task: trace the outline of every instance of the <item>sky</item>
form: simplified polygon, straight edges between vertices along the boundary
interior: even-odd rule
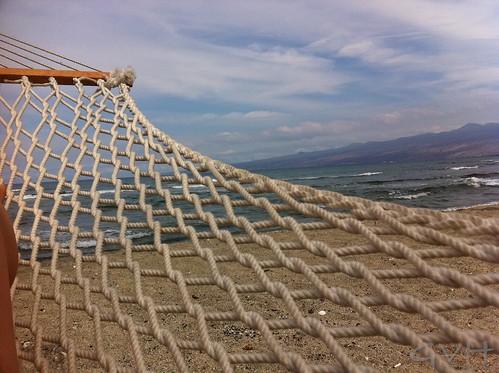
[[[0,32],[40,46],[106,71],[131,65],[138,75],[131,93],[139,108],[154,125],[181,143],[210,157],[230,163],[339,147],[358,142],[385,140],[427,132],[449,131],[469,123],[499,122],[499,1],[437,0],[275,1],[271,0],[155,1],[125,1],[0,0]]]

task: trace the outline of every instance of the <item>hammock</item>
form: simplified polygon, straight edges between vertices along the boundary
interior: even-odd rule
[[[498,349],[499,224],[497,219],[411,208],[341,195],[275,180],[221,163],[181,145],[148,121],[131,98],[129,86],[118,81],[114,89],[104,80],[91,81],[97,86],[87,88],[88,78],[74,78],[74,85],[64,88],[53,78],[38,86],[25,77],[5,86],[0,101],[0,182],[9,185],[6,206],[13,220],[20,251],[19,272],[11,293],[14,306],[19,358],[25,371],[62,371],[155,372],[222,371],[368,372],[393,368],[392,358],[399,369],[454,371],[457,359],[449,358],[459,345],[465,347],[454,355],[464,360],[464,348],[474,353],[465,363],[490,366]],[[468,324],[457,321],[456,315],[469,315]],[[379,357],[376,346],[392,353]],[[448,348],[445,354],[435,346]]]

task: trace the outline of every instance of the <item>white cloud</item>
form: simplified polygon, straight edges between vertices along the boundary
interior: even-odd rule
[[[222,97],[226,101],[258,105],[281,104],[288,96],[308,94],[332,94],[345,79],[331,71],[331,61],[288,48],[264,51],[258,51],[248,48],[231,48],[199,43],[198,41],[185,40],[180,43],[174,43],[161,50],[145,46],[141,47],[140,54],[149,58],[138,62],[137,70],[141,79],[148,87],[161,93],[183,96],[192,99],[207,97]]]
[[[267,130],[266,134],[270,137],[285,138],[297,138],[301,139],[306,138],[315,138],[325,136],[329,136],[338,133],[338,123],[331,123],[309,122],[305,122],[297,125],[291,126],[285,125],[277,127],[273,132]]]
[[[372,122],[380,122],[386,124],[394,124],[403,125],[408,122],[412,123],[416,120],[437,120],[445,115],[437,109],[429,108],[409,108],[403,110],[385,113],[380,113],[371,117]]]
[[[250,111],[252,112],[243,113],[243,115],[242,116],[246,118],[264,118],[280,116],[282,114],[278,113],[269,111]]]
[[[219,154],[221,156],[229,156],[237,152],[234,151],[236,150],[230,149],[226,149],[228,150],[220,151]]]
[[[458,126],[470,121],[497,121],[499,92],[499,22],[499,4],[495,1],[364,0],[352,1],[248,1],[235,3],[227,0],[209,1],[149,1],[67,2],[52,0],[48,2],[5,0],[0,3],[0,20],[3,32],[105,69],[132,64],[139,75],[132,93],[141,102],[154,98],[153,116],[165,130],[179,135],[189,146],[224,157],[274,155],[292,148],[315,149],[427,130],[432,128]]]
[[[495,40],[499,37],[499,27],[497,27],[497,18],[499,11],[497,1],[455,1],[445,0],[441,1],[423,0],[407,0],[403,1],[391,0],[386,0],[382,2],[375,2],[364,0],[361,6],[371,13],[389,20],[395,21],[401,24],[409,25],[436,35],[455,39],[468,40],[484,39]]]
[[[330,148],[352,142],[352,138],[344,137],[344,131],[355,129],[362,130],[363,124],[359,122],[338,121],[330,123],[305,122],[294,125],[283,125],[256,131],[246,128],[246,132],[236,131],[228,131],[209,136],[202,139],[198,138],[195,143],[196,147],[202,147],[206,142],[210,144],[212,156],[233,162],[242,161],[249,158],[256,159],[292,153],[298,148],[310,151]],[[233,148],[238,150],[232,153]]]
[[[221,113],[206,113],[199,116],[195,119],[198,120],[222,121],[229,120],[262,120],[272,118],[277,118],[282,116],[283,114],[278,112],[261,110],[263,111],[236,112],[231,112],[223,114]]]
[[[369,63],[377,65],[388,65],[400,67],[407,69],[421,68],[422,66],[427,65],[427,60],[422,56],[412,53],[408,53],[403,49],[397,49],[388,47],[382,44],[381,42],[372,40],[365,40],[346,45],[338,51],[338,56],[357,57]]]
[[[237,131],[228,131],[224,132],[209,136],[212,140],[220,144],[239,144],[247,142],[252,140],[253,133],[245,133]]]
[[[465,90],[479,86],[485,86],[498,79],[499,75],[499,67],[485,67],[477,69],[473,66],[462,66],[446,73],[446,79],[449,81],[454,82],[458,85],[460,89]]]

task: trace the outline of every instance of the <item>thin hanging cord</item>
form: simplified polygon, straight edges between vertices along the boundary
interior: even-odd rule
[[[100,71],[94,67],[82,63],[73,59],[68,58],[59,54],[53,52],[43,48],[41,48],[27,42],[21,40],[2,33],[0,33],[0,35],[6,38],[17,42],[43,52],[76,64],[94,71]],[[57,62],[63,66],[68,67],[68,66],[60,62]],[[48,57],[44,57],[52,61],[55,61],[53,60],[48,58]],[[77,70],[79,69],[74,69]]]
[[[54,70],[54,68],[50,66],[43,63],[44,62],[37,61],[31,58],[19,53],[7,48],[1,47],[0,45],[0,49],[8,52],[12,54],[42,66],[52,70]],[[7,57],[2,53],[1,55],[4,57]],[[35,68],[33,67],[28,67],[31,68]]]
[[[5,40],[0,39],[0,42],[2,42],[9,45],[27,52],[32,54],[43,58],[50,61],[68,68],[72,70],[77,70],[77,69],[60,61],[55,60],[51,58],[38,53],[14,44],[9,42]],[[39,62],[35,62],[40,64],[47,67],[47,66]],[[51,66],[50,69],[54,69]]]
[[[10,57],[3,54],[0,54],[0,56],[4,58],[14,62],[27,68],[33,69],[31,68],[34,68],[30,66],[23,63],[22,62]],[[7,68],[7,66],[4,66],[3,64],[1,65]]]

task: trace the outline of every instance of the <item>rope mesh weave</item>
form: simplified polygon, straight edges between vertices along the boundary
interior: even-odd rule
[[[498,219],[412,208],[355,198],[272,179],[217,162],[182,145],[153,126],[137,108],[125,84],[113,92],[100,80],[98,89],[87,91],[78,80],[64,92],[53,79],[49,85],[33,86],[25,77],[15,88],[21,92],[6,90],[0,101],[0,182],[8,184],[6,206],[12,216],[21,254],[19,274],[12,289],[19,356],[27,371],[61,371],[156,372],[223,371],[369,372],[378,370],[376,348],[390,346],[394,358],[403,362],[400,371],[412,371],[432,367],[441,372],[455,371],[456,365],[432,347],[441,344],[490,350],[489,366],[497,361],[499,301],[499,228]],[[467,323],[459,322],[455,315],[469,315]]]

